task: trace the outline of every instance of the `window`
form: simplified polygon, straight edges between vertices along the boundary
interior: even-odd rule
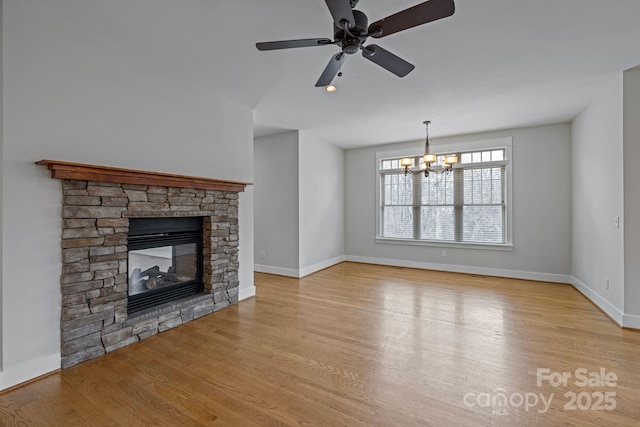
[[[379,193],[378,238],[382,240],[396,240],[430,244],[457,244],[510,246],[508,196],[510,165],[511,138],[462,144],[457,148],[437,156],[437,165],[441,165],[445,154],[456,153],[460,161],[451,172],[431,173],[426,177],[422,174],[416,175],[406,174],[398,161],[407,155],[379,153],[378,158]],[[415,156],[412,162],[418,168],[423,156]],[[492,145],[499,142],[504,146]],[[447,149],[451,150],[453,146],[447,145]]]

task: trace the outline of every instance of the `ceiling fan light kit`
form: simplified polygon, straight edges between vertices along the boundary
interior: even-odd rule
[[[257,50],[263,51],[317,46],[336,45],[342,50],[332,57],[325,69],[316,83],[315,87],[325,87],[329,86],[339,71],[347,56],[362,51],[363,57],[400,77],[404,77],[414,69],[414,65],[375,44],[365,45],[366,40],[370,37],[379,38],[450,16],[455,12],[454,0],[430,0],[407,9],[377,21],[369,26],[367,17],[363,12],[354,9],[359,0],[325,0],[334,21],[334,40],[326,38],[287,40],[256,43]]]

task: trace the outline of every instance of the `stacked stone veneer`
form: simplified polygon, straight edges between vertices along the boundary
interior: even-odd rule
[[[62,180],[63,194],[63,218],[62,247],[63,269],[61,277],[62,303],[62,367],[66,368],[109,352],[224,308],[238,301],[238,192],[67,180]],[[203,216],[203,271],[204,293],[127,316],[127,235],[130,217],[163,217],[168,216]]]

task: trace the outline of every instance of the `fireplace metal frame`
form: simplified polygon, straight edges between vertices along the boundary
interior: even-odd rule
[[[177,217],[175,218],[130,218],[127,248],[131,251],[150,248],[195,243],[197,258],[197,274],[194,280],[183,282],[173,285],[147,291],[143,293],[128,296],[127,313],[132,314],[164,304],[204,292],[203,273],[203,217]],[[130,265],[127,274],[131,276]]]

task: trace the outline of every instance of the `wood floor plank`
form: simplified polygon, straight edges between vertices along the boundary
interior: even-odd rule
[[[0,394],[0,426],[166,426],[238,426],[297,425],[356,426],[638,426],[640,414],[640,331],[621,329],[570,285],[352,263],[344,263],[300,279],[256,273],[257,297],[88,362]],[[616,386],[578,385],[575,372],[582,367],[589,375],[604,369],[617,375]],[[538,384],[538,368],[572,375],[566,385]],[[592,409],[593,402],[603,392],[614,393],[615,410]],[[516,399],[533,399],[533,395],[550,400],[547,409],[540,402],[527,408]],[[490,400],[502,394],[515,400],[501,406]],[[580,407],[571,408],[571,395],[580,396]]]

